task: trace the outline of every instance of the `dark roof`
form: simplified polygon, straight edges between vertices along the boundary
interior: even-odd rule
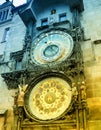
[[[0,5],[0,9],[4,8],[8,6],[12,6],[14,8],[16,7],[11,3],[13,2],[7,1],[5,2],[4,3]]]
[[[26,8],[27,6],[28,8],[29,3],[24,3],[26,4],[23,4],[14,8],[12,11],[13,13],[16,12],[20,11]]]
[[[16,7],[15,7],[11,1],[7,0],[6,1],[5,3],[4,1],[4,3],[0,5],[0,9],[2,9],[9,6],[12,6],[12,12],[16,12],[24,9],[29,5],[29,2]]]

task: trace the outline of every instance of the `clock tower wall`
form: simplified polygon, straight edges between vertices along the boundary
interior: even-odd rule
[[[101,64],[100,60],[101,58],[101,52],[100,54],[101,46],[101,29],[100,24],[101,20],[100,9],[101,7],[99,6],[100,2],[100,1],[93,0],[91,5],[90,1],[84,0],[84,4],[85,10],[82,14],[81,21],[81,23],[84,29],[84,36],[85,41],[81,43],[82,50],[83,52],[84,68],[87,85],[87,99],[89,111],[89,129],[92,130],[98,129],[99,130],[101,129],[101,124],[100,126],[101,121],[101,117],[98,115],[101,115],[101,95],[101,70],[100,72]]]
[[[54,24],[55,27],[55,24],[59,25],[57,24],[63,22],[67,21],[67,24],[66,25],[70,24],[72,21],[72,14],[68,5],[65,4],[61,5],[63,4],[59,4],[57,5],[49,5],[49,7],[47,7],[43,10],[42,8],[43,11],[38,12],[38,14],[36,11],[37,17],[37,19],[36,28],[40,30],[40,28],[45,26],[49,27],[49,26]],[[55,10],[54,14],[52,14],[52,10],[53,12]],[[67,26],[64,26],[64,28],[67,28]]]

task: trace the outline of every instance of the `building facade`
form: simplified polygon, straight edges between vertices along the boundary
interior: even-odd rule
[[[16,7],[8,0],[0,6],[0,90],[1,94],[0,103],[0,130],[67,130],[65,129],[74,130],[101,130],[101,92],[100,88],[101,84],[101,61],[101,52],[100,54],[101,46],[101,16],[100,12],[101,8],[101,0],[92,0],[92,2],[88,0],[60,0],[50,1],[46,2],[45,0],[28,0],[26,4]]]

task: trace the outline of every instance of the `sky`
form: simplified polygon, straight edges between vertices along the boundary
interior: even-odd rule
[[[13,0],[13,3],[15,6],[18,6],[23,4],[26,3],[27,0]],[[6,0],[0,0],[0,4],[4,3]],[[12,0],[8,0],[11,1],[12,1]]]

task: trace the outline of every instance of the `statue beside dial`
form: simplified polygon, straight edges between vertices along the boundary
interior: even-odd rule
[[[71,53],[72,55],[73,45],[74,45],[73,42],[72,37],[67,33],[62,31],[54,30],[53,31],[49,31],[51,32],[44,33],[40,35],[34,40],[33,41],[31,52],[31,59],[34,63],[43,65],[41,64],[54,63],[58,63],[65,60],[66,58],[70,57]]]

